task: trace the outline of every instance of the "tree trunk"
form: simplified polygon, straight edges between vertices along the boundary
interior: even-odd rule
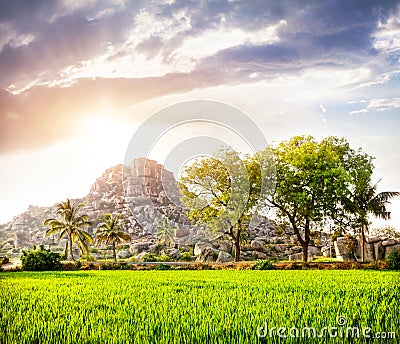
[[[308,261],[308,247],[310,239],[310,223],[308,219],[306,219],[306,222],[304,230],[304,240],[301,235],[300,231],[295,222],[293,219],[290,219],[293,229],[302,248],[302,261],[305,263],[309,262]]]
[[[69,248],[70,258],[73,262],[75,260],[73,255],[72,242],[72,238],[70,234],[69,239]]]
[[[361,227],[361,242],[362,240],[361,247],[361,262],[364,263],[365,261],[365,237],[364,228],[364,224],[362,224]]]
[[[239,235],[234,238],[235,250],[235,262],[239,262],[240,260],[240,240]]]
[[[115,262],[117,262],[116,254],[116,250],[115,243],[114,241],[112,246],[113,248],[113,257]]]
[[[308,242],[307,244],[304,240],[301,244],[302,248],[302,261],[305,263],[309,262],[308,261]]]

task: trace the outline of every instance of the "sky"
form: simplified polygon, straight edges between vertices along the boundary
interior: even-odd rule
[[[300,134],[310,134],[319,139],[329,135],[346,137],[353,148],[361,147],[375,158],[375,181],[381,180],[379,190],[400,191],[398,172],[400,165],[400,1],[345,0],[297,1],[223,1],[153,1],[95,0],[77,1],[1,0],[0,8],[0,223],[7,222],[31,205],[48,206],[67,198],[82,197],[87,194],[92,183],[107,168],[123,162],[128,145],[136,130],[157,111],[179,102],[202,99],[223,102],[243,111],[258,125],[269,142],[278,142]],[[228,139],[220,130],[205,124],[188,126],[165,136],[160,146],[168,150],[185,137],[207,134]],[[400,199],[391,204],[392,220],[386,223],[400,229]],[[164,158],[154,153],[153,157],[158,160]],[[374,225],[381,226],[382,222],[374,221]]]

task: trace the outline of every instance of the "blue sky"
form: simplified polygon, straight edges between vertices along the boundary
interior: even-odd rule
[[[31,1],[5,0],[0,3],[0,184],[0,222],[6,222],[30,205],[49,205],[69,197],[79,197],[86,194],[92,182],[108,167],[122,162],[130,139],[144,120],[163,107],[182,101],[198,99],[218,100],[237,107],[249,115],[261,128],[269,141],[279,141],[298,134],[311,134],[319,138],[328,135],[346,136],[354,148],[361,147],[376,158],[375,180],[382,179],[380,188],[400,191],[398,174],[400,145],[399,122],[400,96],[400,1],[338,0],[314,1],[77,1]],[[393,202],[393,225],[400,229],[399,200]]]

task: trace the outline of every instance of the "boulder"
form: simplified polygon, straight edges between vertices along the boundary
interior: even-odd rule
[[[253,257],[256,259],[267,259],[268,257],[265,253],[257,251],[253,251]]]
[[[366,239],[367,243],[369,243],[373,244],[378,242],[381,241],[381,238],[377,237],[369,237]]]
[[[385,251],[384,247],[382,245],[381,241],[378,241],[373,244],[374,246],[374,252],[375,258],[376,260],[380,260],[384,259]]]
[[[354,255],[349,249],[347,246],[347,238],[343,237],[338,237],[334,243],[335,250],[336,256],[339,261],[355,261],[355,259]]]
[[[389,239],[382,241],[382,246],[385,246],[383,247],[388,246],[395,245],[396,243],[397,242],[393,239]]]
[[[175,237],[178,238],[186,237],[190,235],[190,231],[189,229],[181,228],[176,228],[174,234]]]
[[[232,251],[232,245],[229,240],[225,237],[224,236],[220,236],[216,238],[211,242],[213,246],[214,247],[220,251],[223,251],[230,254]]]
[[[374,244],[364,242],[364,262],[370,262],[375,260],[375,249]],[[362,259],[362,243],[360,238],[357,242],[358,242],[358,244],[354,255],[358,261],[361,261]]]
[[[138,261],[142,261],[143,257],[149,252],[141,252],[140,254],[136,255],[135,259]]]
[[[175,248],[171,248],[166,251],[167,255],[174,259],[174,260],[178,260],[180,258],[181,254],[179,250]]]
[[[194,255],[197,256],[201,255],[203,251],[209,248],[213,250],[215,250],[215,249],[212,244],[208,243],[207,243],[201,242],[203,243],[196,243],[194,249]]]
[[[298,253],[290,255],[289,256],[289,261],[302,261],[303,258],[302,253]],[[313,259],[312,253],[308,252],[308,261],[312,261]]]
[[[205,247],[197,257],[196,260],[198,262],[211,262],[215,261],[215,255],[219,255],[218,251],[214,250],[212,247]]]
[[[255,251],[262,252],[266,252],[266,250],[265,243],[263,241],[259,240],[252,240],[250,245]]]
[[[219,251],[218,257],[216,261],[217,263],[221,263],[232,262],[234,260],[232,256],[228,253],[223,251]]]
[[[321,254],[321,249],[315,246],[311,245],[309,245],[308,250],[308,254],[314,256],[320,256]]]
[[[385,258],[387,258],[389,254],[393,252],[395,250],[399,250],[400,248],[400,244],[394,244],[396,245],[386,246],[385,249]]]
[[[139,242],[141,243],[136,243],[130,246],[130,252],[134,255],[136,255],[148,250],[150,245],[148,244],[150,243],[143,242]]]
[[[125,259],[131,257],[131,253],[125,250],[122,250],[118,252],[116,256],[117,256],[118,259]]]

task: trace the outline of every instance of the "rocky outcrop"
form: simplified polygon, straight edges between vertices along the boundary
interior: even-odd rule
[[[400,249],[400,240],[398,239],[382,238],[375,237],[371,238],[367,238],[364,244],[364,261],[367,262],[386,259],[389,254],[395,250]],[[345,237],[338,237],[335,242],[335,249],[338,260],[343,261],[362,261],[362,245],[361,240],[356,240],[356,245],[353,250],[350,249],[351,245],[349,245],[349,239]]]
[[[164,248],[169,249],[173,246],[190,250],[194,248],[197,243],[205,243],[210,249],[207,255],[202,248],[196,256],[201,260],[216,260],[220,255],[223,260],[230,259],[226,253],[232,257],[234,253],[232,242],[223,234],[212,236],[203,229],[193,225],[186,216],[186,211],[180,203],[180,194],[173,174],[155,161],[141,158],[133,161],[131,165],[127,166],[121,164],[107,169],[91,186],[87,195],[82,198],[71,201],[84,203],[83,212],[88,215],[93,224],[89,231],[93,235],[100,218],[106,213],[121,213],[126,222],[125,229],[131,237],[130,247],[125,250],[128,254],[120,253],[125,256],[129,254],[136,257],[147,252],[158,254],[160,250],[160,244],[156,236],[158,231],[164,227],[166,218],[173,231],[173,239],[170,247]],[[60,251],[65,249],[66,240],[58,241],[57,237],[46,238],[43,223],[46,219],[56,217],[55,206],[45,207],[38,207],[30,206],[26,212],[15,217],[7,224],[0,226],[0,252],[5,253],[11,250],[18,252],[33,245],[47,244],[59,249]],[[242,259],[266,258],[286,258],[290,253],[298,253],[290,248],[296,240],[277,231],[273,222],[263,217],[257,217],[251,222],[249,230],[249,244],[242,247]],[[178,252],[174,251],[173,255],[177,256]]]

